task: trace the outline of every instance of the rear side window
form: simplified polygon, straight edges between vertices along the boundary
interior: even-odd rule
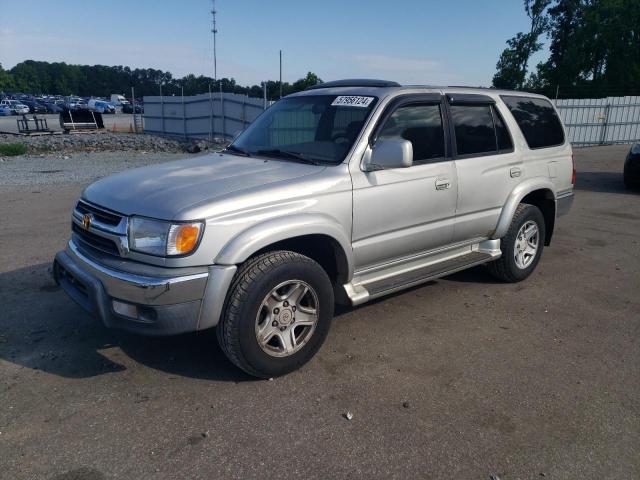
[[[514,117],[524,136],[529,148],[534,149],[562,145],[565,139],[561,123],[553,107],[550,102],[544,99],[518,96],[503,96],[501,97]]]
[[[492,114],[490,105],[451,105],[451,115],[453,122],[455,131],[457,151],[458,155],[479,154],[494,152],[497,150],[496,138],[494,127]]]
[[[479,155],[510,152],[513,148],[512,140],[502,118],[493,105],[483,104],[473,105],[451,105],[450,110],[455,132],[457,152],[458,156],[471,155]]]
[[[415,164],[425,163],[445,156],[444,129],[439,105],[408,105],[397,108],[387,120],[378,135],[378,139],[404,139],[410,141],[413,147],[413,160]]]

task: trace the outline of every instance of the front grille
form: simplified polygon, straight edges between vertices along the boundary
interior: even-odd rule
[[[114,212],[101,208],[95,206],[87,203],[81,200],[76,204],[76,209],[81,215],[88,214],[92,214],[95,219],[100,222],[104,224],[112,226],[117,226],[121,222],[122,216]]]
[[[116,243],[112,240],[95,234],[80,227],[76,224],[72,222],[72,231],[83,244],[87,246],[109,254],[119,256],[119,251]]]

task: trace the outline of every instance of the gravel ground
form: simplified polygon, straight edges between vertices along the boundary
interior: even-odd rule
[[[628,480],[640,478],[640,296],[640,194],[623,189],[621,174],[626,146],[575,150],[579,177],[572,212],[559,220],[553,240],[533,275],[521,284],[498,284],[481,268],[475,268],[359,307],[339,310],[323,348],[304,369],[273,381],[255,381],[233,367],[219,350],[213,332],[168,338],[145,338],[106,329],[83,312],[51,281],[50,260],[69,238],[69,213],[82,188],[94,177],[87,174],[73,184],[28,185],[0,193],[0,431],[0,477],[13,480],[198,479],[228,478],[381,479],[499,479]],[[0,185],[8,177],[0,170]]]
[[[83,153],[70,153],[50,155],[29,155],[13,157],[5,157],[0,163],[0,192],[20,191],[26,188],[32,189],[54,185],[68,185],[87,184],[105,176],[122,170],[180,159],[192,155],[187,153],[154,153],[133,151],[135,152],[105,152]]]
[[[145,134],[113,133],[106,131],[93,132],[53,135],[21,136],[6,134],[0,134],[0,143],[22,143],[26,145],[29,153],[45,153],[62,155],[75,152],[93,152],[108,151],[121,152],[125,151],[134,152],[166,152],[171,153],[190,152],[194,153],[207,149],[221,149],[221,144],[171,138]]]

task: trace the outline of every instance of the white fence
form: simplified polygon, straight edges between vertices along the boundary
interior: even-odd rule
[[[597,99],[560,99],[556,101],[556,105],[567,130],[567,134],[573,146],[584,146],[623,143],[632,143],[640,141],[640,97],[633,96],[625,97],[612,97]]]
[[[264,100],[230,93],[207,93],[193,96],[144,96],[144,119],[145,131],[151,133],[205,139],[221,138],[228,139],[232,138],[256,118],[266,107]],[[640,97],[612,97],[597,99],[560,99],[555,102],[567,130],[567,134],[573,146],[585,146],[618,143],[632,143],[640,141]]]
[[[221,138],[228,139],[232,138],[256,118],[265,108],[264,100],[230,93],[207,93],[193,96],[144,96],[144,124],[145,132],[157,134],[207,139]]]

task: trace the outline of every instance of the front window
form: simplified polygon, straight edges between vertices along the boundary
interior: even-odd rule
[[[357,138],[374,106],[376,98],[369,96],[314,95],[285,98],[272,106],[249,126],[233,143],[229,148],[230,153],[269,156],[285,159],[304,161],[311,163],[334,164],[341,163]]]
[[[377,139],[404,139],[412,142],[413,152],[413,164],[430,163],[445,156],[445,144],[442,117],[439,105],[406,105],[398,108],[388,119],[380,131]]]

